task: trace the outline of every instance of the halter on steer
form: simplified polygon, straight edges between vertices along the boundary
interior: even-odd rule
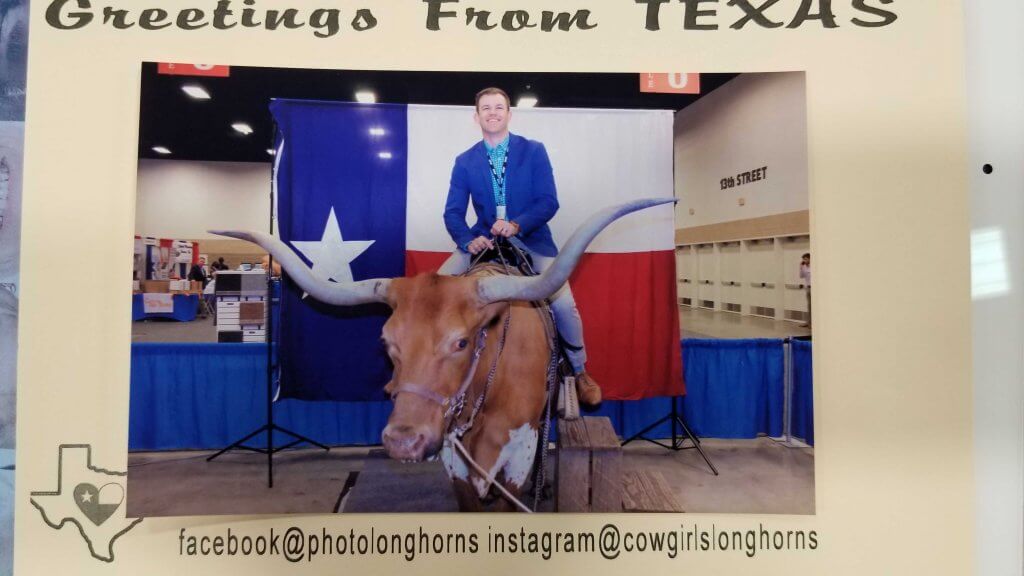
[[[399,385],[390,395],[393,400],[402,392],[408,392],[439,404],[445,411],[444,417],[447,428],[453,415],[461,412],[465,401],[465,395],[477,367],[486,342],[487,332],[485,327],[480,330],[470,367],[457,392],[451,396],[446,397],[422,385],[410,382]]]

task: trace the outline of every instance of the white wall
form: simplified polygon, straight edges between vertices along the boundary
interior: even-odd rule
[[[992,2],[965,2],[970,154],[971,173],[974,400],[974,448],[976,480],[976,554],[975,573],[981,576],[1018,576],[1024,573],[1024,422],[1024,322],[1024,169],[1024,99],[1024,40],[1020,33],[1020,24],[1024,19],[1024,4],[1015,0],[999,0]],[[988,176],[981,171],[986,162],[994,167]]]
[[[207,233],[208,229],[245,229],[267,231],[269,221],[270,163],[244,163],[141,159],[139,163],[137,190],[135,233],[142,236],[188,239],[221,238]]]
[[[681,200],[677,208],[676,226],[683,228],[808,210],[806,102],[805,74],[801,72],[742,74],[679,112],[675,120],[675,190]],[[721,179],[766,166],[766,179],[723,190],[719,187]],[[737,205],[740,198],[745,198],[745,206]]]

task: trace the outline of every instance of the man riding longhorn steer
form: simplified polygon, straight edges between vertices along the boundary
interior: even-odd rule
[[[458,248],[440,269],[438,274],[453,275],[464,273],[471,263],[471,256],[494,247],[491,237],[517,238],[531,257],[536,271],[544,272],[558,253],[547,224],[559,208],[551,163],[543,144],[510,133],[508,125],[511,115],[509,96],[501,88],[489,87],[476,94],[474,119],[481,127],[483,139],[455,159],[444,216],[446,227]],[[567,282],[550,299],[556,325],[575,373],[579,400],[586,405],[599,405],[602,396],[600,387],[585,370],[586,357],[581,319],[570,287]],[[467,203],[471,199],[478,219],[471,229],[466,222]]]
[[[547,395],[546,386],[552,349],[541,314],[529,303],[550,297],[566,283],[587,245],[607,224],[630,212],[674,201],[674,199],[636,201],[603,210],[590,218],[568,240],[559,254],[541,276],[529,277],[482,274],[455,278],[426,273],[410,278],[371,279],[355,282],[335,283],[319,279],[289,247],[267,234],[248,232],[214,232],[255,242],[268,251],[297,285],[315,299],[329,305],[350,306],[378,302],[387,304],[394,311],[383,327],[383,340],[394,365],[393,379],[385,388],[395,402],[381,439],[390,458],[417,461],[439,454],[451,476],[461,510],[479,510],[495,482],[517,498],[532,470]]]

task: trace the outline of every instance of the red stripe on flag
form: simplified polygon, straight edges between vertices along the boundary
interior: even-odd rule
[[[407,277],[412,277],[425,272],[436,272],[445,261],[452,254],[449,252],[439,252],[415,251],[407,250],[405,254],[406,274]]]
[[[569,281],[583,320],[588,360],[587,369],[600,384],[605,398],[611,400],[635,399],[686,394],[682,374],[679,319],[676,295],[675,261],[674,251],[610,254],[585,254]]]
[[[682,373],[674,253],[667,251],[613,254],[585,254],[569,281],[583,321],[588,360],[587,370],[601,385],[605,399],[616,400],[685,395]],[[450,254],[442,252],[406,251],[406,276],[437,270]]]

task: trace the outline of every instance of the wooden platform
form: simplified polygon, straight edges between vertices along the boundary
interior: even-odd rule
[[[663,475],[659,472],[654,470],[641,470],[637,469],[625,473],[623,477],[622,510],[628,512],[684,512],[683,508],[675,497]]]
[[[622,508],[622,453],[620,444],[609,419],[605,417],[586,417],[571,421],[558,420],[558,463],[556,475],[556,511],[561,512],[620,512]]]
[[[346,498],[342,511],[346,513],[431,512],[455,512],[459,510],[451,482],[441,461],[405,463],[388,458],[382,450],[375,450],[370,453],[354,486]]]

